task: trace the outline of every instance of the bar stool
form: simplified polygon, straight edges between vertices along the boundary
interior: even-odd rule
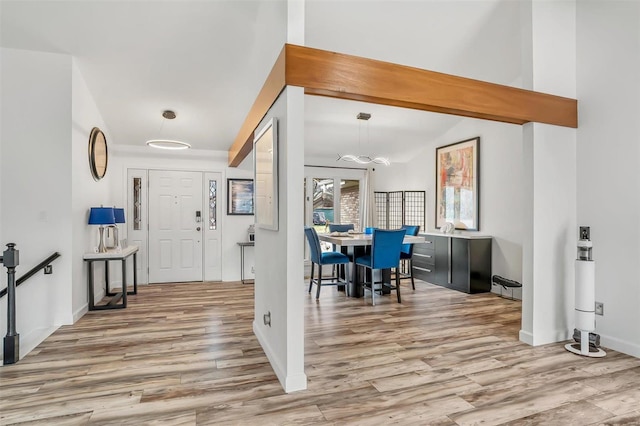
[[[400,262],[403,264],[408,263],[409,273],[405,273],[401,272],[400,267],[396,269],[396,274],[399,274],[399,280],[411,278],[412,289],[415,290],[415,286],[413,270],[413,263],[412,261],[414,244],[403,244],[402,249],[400,255]],[[405,229],[407,236],[416,236],[419,232],[420,226],[404,225],[403,224],[402,229]]]
[[[350,230],[354,230],[354,224],[338,224],[330,223],[329,226],[329,232],[346,232]],[[336,252],[336,246],[334,243],[332,246],[332,250]],[[335,267],[334,265],[333,273],[334,275],[336,274]],[[350,262],[354,260],[348,255],[350,259]],[[347,276],[346,274],[345,277]]]
[[[371,283],[362,283],[365,288],[369,285],[372,295],[372,304],[375,305],[375,289],[374,270],[398,268],[400,260],[400,254],[405,233],[405,229],[391,230],[374,229],[372,237],[371,254],[356,258],[355,263],[356,273],[354,273],[354,280],[357,280],[357,275],[358,265],[371,270]],[[396,290],[398,303],[401,303],[400,283],[398,274],[395,275],[396,286],[390,286],[390,290]]]
[[[349,284],[346,282],[349,275],[349,265],[350,259],[344,254],[335,251],[327,252],[322,252],[319,239],[315,228],[306,226],[304,231],[310,247],[312,264],[311,265],[310,283],[308,292],[311,293],[312,285],[315,283],[317,287],[316,298],[318,300],[322,284],[323,285],[340,285]],[[322,277],[322,265],[339,265],[344,264],[346,269],[345,282],[340,282],[338,277],[334,276],[325,278]],[[313,276],[314,272],[314,265],[318,264],[318,278],[314,280]],[[323,284],[322,281],[327,280],[338,280],[337,282],[334,281],[329,283]],[[348,285],[345,285],[348,297]]]

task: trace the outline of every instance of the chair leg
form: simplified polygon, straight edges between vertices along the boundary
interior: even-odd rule
[[[316,299],[318,299],[320,294],[321,287],[322,273],[322,266],[320,263],[318,266],[318,275],[317,288]]]
[[[313,282],[313,278],[315,262],[314,264],[312,261],[311,266],[311,270],[310,277],[309,288],[308,292],[311,293],[312,286]]]
[[[415,286],[413,268],[413,263],[412,259],[409,259],[409,263],[410,273],[411,279],[412,289],[415,290]]]
[[[374,271],[375,270],[371,269],[371,287],[372,301],[372,305],[375,305],[375,288]]]
[[[345,271],[345,292],[348,298],[350,296],[349,287],[349,263],[347,263],[344,265]]]
[[[396,287],[397,297],[398,303],[401,303],[401,295],[400,284],[400,280],[399,275],[396,275]]]
[[[354,262],[354,266],[353,277],[354,282],[358,291],[358,296],[360,296],[359,277],[360,269],[358,265]],[[364,298],[364,289],[362,289],[362,292]]]

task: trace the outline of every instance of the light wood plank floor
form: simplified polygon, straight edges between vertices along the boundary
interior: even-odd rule
[[[215,283],[142,286],[126,310],[90,312],[72,326],[62,327],[16,365],[0,367],[0,424],[86,425],[90,424],[141,425],[247,424],[256,425],[304,424],[389,424],[454,425],[491,424],[534,425],[640,424],[640,360],[611,351],[605,359],[586,359],[566,352],[560,343],[534,348],[519,342],[520,304],[491,294],[468,295],[420,282],[414,292],[404,283],[403,304],[396,303],[394,295],[382,298],[374,308],[369,300],[347,298],[334,287],[324,287],[319,301],[305,293],[306,367],[308,390],[287,395],[283,391],[252,331],[253,286],[234,283]]]

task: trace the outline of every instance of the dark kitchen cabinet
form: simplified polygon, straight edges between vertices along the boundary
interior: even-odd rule
[[[491,290],[491,236],[469,236],[457,234],[451,235],[443,235],[421,234],[425,239],[425,243],[415,244],[413,253],[414,276],[419,279],[449,288],[468,293],[487,292]]]

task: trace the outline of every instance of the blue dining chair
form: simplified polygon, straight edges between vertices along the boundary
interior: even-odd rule
[[[357,280],[357,275],[358,265],[371,270],[371,282],[362,284],[366,289],[369,285],[372,295],[372,304],[375,305],[375,288],[374,271],[386,269],[398,268],[400,260],[400,254],[404,237],[406,232],[405,229],[391,230],[374,229],[372,237],[371,254],[359,257],[355,259],[355,264],[356,272],[353,277]],[[401,298],[399,278],[396,273],[395,286],[391,286],[390,290],[396,290],[398,303],[401,303]]]
[[[344,254],[334,251],[326,252],[322,252],[319,239],[315,228],[311,227],[305,227],[304,232],[309,244],[311,255],[311,269],[309,289],[310,294],[314,282],[317,286],[316,299],[318,299],[322,285],[345,285],[348,297],[348,283],[337,281],[338,277],[334,276],[322,278],[322,265],[336,265],[345,264],[346,272],[345,278],[349,277],[349,265],[350,259]],[[314,280],[314,266],[318,264],[318,278]],[[322,281],[332,280],[332,282],[323,284]]]
[[[329,232],[346,232],[350,230],[354,230],[354,224],[338,224],[330,223],[329,226]]]
[[[329,226],[329,232],[346,232],[350,230],[354,230],[354,224],[340,224],[330,223]],[[332,250],[336,252],[336,246],[334,243],[332,246]],[[349,257],[350,261],[353,261],[352,257],[347,254]],[[334,268],[333,272],[335,275],[335,265]],[[346,274],[346,270],[345,273]]]
[[[400,259],[401,263],[406,263],[408,267],[408,273],[404,273],[401,271],[402,267],[396,268],[396,274],[399,274],[399,280],[411,278],[412,289],[415,290],[415,286],[413,270],[413,263],[412,261],[414,244],[403,244],[400,255]],[[420,226],[404,225],[402,227],[406,232],[405,236],[417,236],[420,230]]]

